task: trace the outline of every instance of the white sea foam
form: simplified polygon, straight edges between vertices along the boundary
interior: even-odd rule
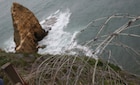
[[[83,46],[79,44],[78,45],[76,41],[72,43],[70,47],[69,45],[69,48],[65,50],[66,53],[72,55],[77,55],[75,54],[80,55],[85,55],[91,57],[93,56],[94,58],[93,54],[93,50],[91,49],[87,46]]]
[[[6,41],[4,43],[4,50],[7,52],[15,52],[15,44],[13,38],[13,36],[11,37]]]
[[[63,50],[65,46],[67,46],[69,43],[69,39],[71,39],[71,33],[70,33],[63,31],[67,26],[69,22],[70,16],[71,14],[69,10],[68,9],[64,12],[62,12],[59,10],[57,11],[46,19],[49,19],[53,17],[54,17],[58,20],[55,21],[57,22],[53,24],[55,25],[46,26],[44,23],[45,23],[44,20],[42,21],[41,22],[42,27],[45,29],[47,29],[43,27],[51,27],[51,31],[50,29],[48,36],[46,36],[43,40],[39,42],[39,45],[46,45],[46,48],[42,49],[40,48],[38,52],[38,53],[43,54],[49,53],[50,54],[58,54],[62,53]]]
[[[56,17],[57,18],[57,22],[54,25],[48,26],[44,23],[46,23],[45,20],[41,21],[41,24],[44,29],[48,28],[46,27],[50,27],[52,28],[49,32],[48,36],[46,37],[41,41],[39,43],[40,47],[42,45],[46,45],[46,48],[42,49],[41,47],[38,52],[38,53],[43,54],[48,54],[46,53],[53,54],[63,54],[61,53],[73,55],[78,54],[83,54],[87,56],[91,56],[92,54],[92,50],[85,46],[80,46],[82,45],[77,44],[76,40],[76,36],[79,32],[72,33],[66,32],[64,30],[67,26],[70,21],[70,18],[71,14],[69,10],[68,9],[64,12],[59,11],[61,10],[56,11],[54,14],[50,15],[47,19],[49,19],[53,17]]]
[[[50,29],[47,29],[51,27],[51,30],[50,30],[48,35],[41,41],[38,43],[40,47],[41,46],[47,46],[44,48],[39,48],[38,53],[41,54],[63,54],[61,53],[66,54],[74,55],[77,54],[83,54],[87,56],[92,56],[92,52],[94,52],[90,49],[88,47],[77,44],[76,39],[76,37],[79,32],[77,31],[73,33],[68,32],[64,31],[64,30],[67,26],[70,21],[70,18],[71,14],[69,9],[66,9],[68,10],[61,12],[63,11],[58,10],[54,13],[52,14],[48,17],[40,22],[41,26],[47,31]],[[15,44],[12,36],[11,38],[7,40],[4,44],[5,45],[5,49],[3,49],[7,52],[15,52]],[[46,23],[46,20],[49,20],[53,18],[56,18],[53,23],[50,24]],[[51,20],[50,22],[52,22]]]

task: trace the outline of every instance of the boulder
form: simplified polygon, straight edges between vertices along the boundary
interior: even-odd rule
[[[14,39],[16,46],[15,48],[16,52],[25,53],[34,53],[38,51],[37,45],[38,47],[38,41],[42,40],[48,33],[49,32],[45,32],[44,28],[43,30],[42,28],[34,14],[27,8],[23,6],[18,3],[16,3],[14,2],[12,7],[11,9],[11,13],[13,22],[14,30]]]

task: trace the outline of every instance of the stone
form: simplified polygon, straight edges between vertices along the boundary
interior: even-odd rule
[[[18,3],[14,2],[12,7],[11,9],[11,13],[13,22],[14,30],[14,39],[16,46],[15,48],[16,52],[25,53],[34,53],[38,51],[37,45],[38,47],[38,41],[42,40],[48,33],[48,30],[46,33],[44,29],[42,29],[41,24],[40,26],[39,22],[33,13],[34,12],[32,12],[27,8],[23,6]]]

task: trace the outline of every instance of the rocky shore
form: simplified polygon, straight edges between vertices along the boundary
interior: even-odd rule
[[[97,63],[97,68],[95,69],[96,60],[92,58],[90,58],[86,56],[80,56],[60,55],[40,55],[36,53],[38,50],[38,41],[42,40],[48,33],[48,31],[46,31],[40,26],[39,22],[35,16],[30,10],[23,6],[17,3],[13,3],[11,10],[12,17],[14,29],[14,40],[16,44],[16,53],[7,53],[4,51],[0,50],[0,67],[4,64],[8,62],[12,63],[13,65],[20,74],[26,81],[29,85],[92,85],[93,81],[92,79],[93,77],[93,73],[96,69],[95,80],[95,85],[139,85],[140,83],[140,77],[136,75],[132,74],[129,73],[121,69],[117,66],[108,62],[101,60]],[[0,70],[0,78],[4,79],[4,81],[5,85],[13,85],[6,75],[5,75],[3,71]],[[48,21],[48,24],[52,24],[55,23],[56,19],[54,17],[52,20]]]

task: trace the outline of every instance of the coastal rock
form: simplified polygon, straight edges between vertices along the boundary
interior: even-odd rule
[[[12,17],[14,29],[14,39],[16,46],[15,50],[17,51],[15,52],[28,53],[34,53],[38,51],[37,45],[38,47],[38,41],[42,40],[48,33],[48,30],[46,33],[45,30],[43,30],[40,24],[39,23],[39,22],[35,16],[30,10],[23,6],[19,4],[14,2],[12,7],[11,10]]]

